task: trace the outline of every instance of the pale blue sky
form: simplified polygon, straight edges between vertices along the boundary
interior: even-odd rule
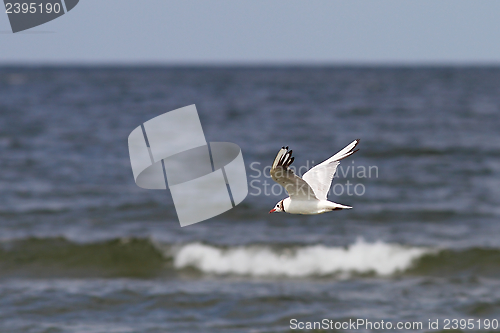
[[[348,0],[342,1],[324,0],[116,0],[80,0],[80,4],[67,14],[53,21],[32,29],[25,33],[11,34],[7,15],[0,12],[0,63],[39,63],[174,64],[267,64],[477,64],[500,64],[500,1],[432,0]]]

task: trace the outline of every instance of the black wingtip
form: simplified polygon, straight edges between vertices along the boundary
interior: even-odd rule
[[[292,156],[293,151],[292,150],[288,150],[288,146],[282,148],[287,149],[287,152],[281,156],[280,160],[278,161],[277,166],[281,166],[286,169],[293,163],[294,159]]]

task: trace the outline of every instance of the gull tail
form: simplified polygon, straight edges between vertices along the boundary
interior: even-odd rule
[[[329,209],[334,210],[351,209],[352,209],[352,207],[332,202],[329,201]]]

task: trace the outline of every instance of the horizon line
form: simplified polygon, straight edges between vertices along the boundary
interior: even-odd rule
[[[432,61],[416,62],[410,61],[385,61],[363,62],[354,61],[346,62],[340,61],[324,62],[284,61],[280,62],[276,61],[217,61],[193,62],[189,61],[185,62],[177,61],[62,61],[42,61],[38,62],[20,61],[0,61],[0,68],[13,67],[177,67],[181,68],[194,67],[234,68],[235,67],[253,68],[268,67],[311,67],[315,68],[324,67],[346,68],[353,67],[362,67],[371,68],[378,67],[383,68],[406,67],[424,67],[428,68],[443,67],[500,67],[500,61],[483,62],[477,61],[457,62],[459,61]]]

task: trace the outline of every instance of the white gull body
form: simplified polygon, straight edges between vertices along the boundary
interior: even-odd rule
[[[333,177],[340,162],[339,161],[355,153],[355,149],[360,140],[357,139],[333,156],[312,168],[305,173],[302,178],[298,176],[289,168],[293,161],[292,150],[288,150],[288,147],[283,147],[278,153],[273,163],[270,173],[272,178],[278,183],[283,186],[289,195],[289,197],[279,201],[276,205],[269,213],[278,212],[284,212],[294,214],[308,214],[312,215],[319,214],[335,210],[348,209],[353,208],[327,200],[327,195],[330,188]]]

